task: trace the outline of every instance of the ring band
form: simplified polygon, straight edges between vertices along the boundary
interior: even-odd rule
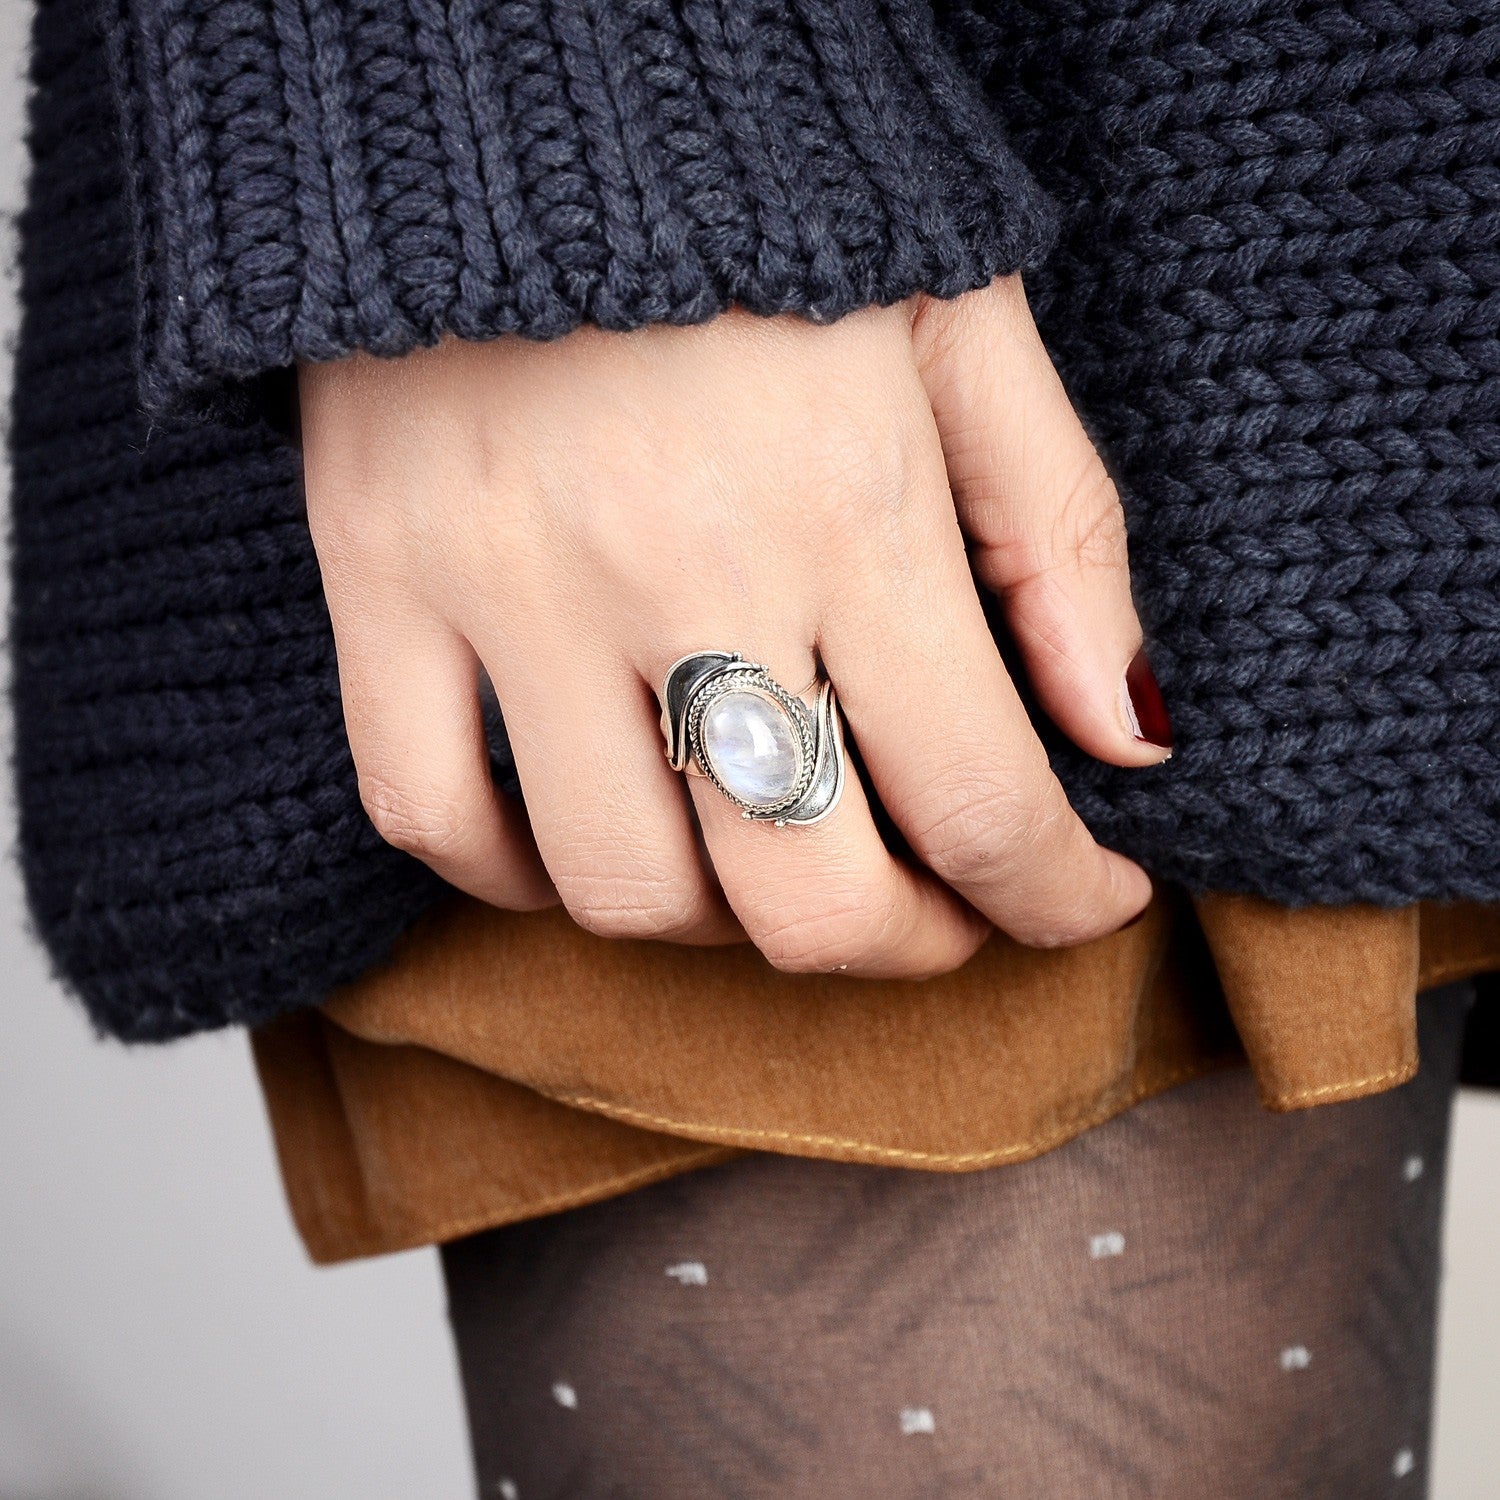
[[[674,769],[704,776],[748,818],[773,821],[777,826],[813,824],[828,816],[840,801],[845,777],[845,755],[836,695],[831,683],[820,673],[806,691],[817,688],[814,704],[780,686],[764,666],[746,661],[740,654],[708,650],[686,654],[668,669],[662,692],[662,721],[667,756]]]

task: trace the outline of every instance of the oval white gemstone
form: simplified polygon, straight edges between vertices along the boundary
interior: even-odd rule
[[[795,789],[800,769],[800,743],[782,708],[756,693],[732,689],[717,697],[705,710],[700,729],[701,748],[719,781],[734,797],[751,806],[772,806],[784,800]]]

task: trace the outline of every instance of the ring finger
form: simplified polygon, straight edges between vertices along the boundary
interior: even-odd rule
[[[842,797],[828,816],[815,824],[778,827],[774,821],[750,818],[706,777],[692,775],[687,778],[712,863],[727,900],[752,941],[776,968],[790,972],[842,972],[861,977],[920,978],[955,969],[971,956],[989,932],[989,924],[938,879],[895,858],[882,842],[858,777],[846,773]],[[785,685],[799,685],[812,675],[811,656],[805,649],[774,652],[769,663],[791,663],[789,674],[775,679]],[[669,663],[661,663],[654,683],[660,688]]]

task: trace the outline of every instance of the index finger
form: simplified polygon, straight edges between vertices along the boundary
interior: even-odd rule
[[[1136,863],[1099,845],[1069,803],[1007,671],[984,615],[944,489],[943,500],[918,507],[922,565],[891,570],[872,558],[830,605],[819,646],[880,799],[920,859],[1001,929],[1031,946],[1064,946],[1111,933],[1144,908],[1151,896],[1151,880]]]

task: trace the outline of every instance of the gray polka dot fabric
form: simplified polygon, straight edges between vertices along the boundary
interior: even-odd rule
[[[1420,1000],[1421,1072],[1411,1084],[1373,1098],[1282,1116],[1261,1109],[1245,1069],[1183,1085],[1033,1162],[954,1176],[756,1154],[574,1212],[485,1233],[443,1250],[474,1445],[479,1495],[507,1500],[855,1500],[979,1496],[1023,1500],[1323,1500],[1415,1500],[1426,1493],[1443,1168],[1469,985],[1434,990]]]

